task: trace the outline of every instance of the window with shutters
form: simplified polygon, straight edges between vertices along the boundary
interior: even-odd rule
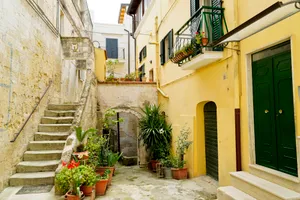
[[[160,45],[160,53],[161,61],[161,65],[164,65],[170,58],[172,54],[173,46],[173,29],[163,38],[165,39],[161,40]]]
[[[118,59],[118,39],[106,38],[106,47],[107,57],[109,58]]]
[[[139,56],[139,62],[142,62],[147,56],[147,46],[146,46],[140,51]]]

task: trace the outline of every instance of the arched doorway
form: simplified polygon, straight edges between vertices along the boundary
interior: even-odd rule
[[[206,163],[206,174],[210,176],[217,180],[218,180],[218,146],[217,125],[217,114],[216,110],[217,108],[215,103],[213,102],[209,102],[204,105],[204,118],[205,138],[205,143]]]

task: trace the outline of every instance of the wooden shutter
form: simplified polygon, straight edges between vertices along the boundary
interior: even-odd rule
[[[113,58],[117,59],[118,57],[118,39],[114,39],[106,38],[106,49],[108,58]]]
[[[164,45],[164,40],[165,39],[161,40],[160,45],[160,51],[161,65],[164,65],[165,61],[165,52],[164,48],[165,50]]]
[[[219,10],[214,10],[213,8],[212,12],[212,41],[214,41],[218,39],[222,36],[223,36],[222,19],[221,11]],[[221,2],[221,0],[211,0],[211,3],[212,7],[222,8]]]
[[[168,53],[170,59],[172,53],[173,47],[173,28],[168,34]]]

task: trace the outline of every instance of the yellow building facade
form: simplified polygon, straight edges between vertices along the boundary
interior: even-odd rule
[[[106,50],[101,49],[99,48],[95,48],[95,73],[96,77],[99,82],[104,81],[105,81],[106,77],[106,61],[107,59]]]
[[[242,1],[236,0],[224,1],[219,4],[215,5],[216,1],[173,0],[167,1],[154,0],[150,1],[138,1],[132,0],[128,11],[138,23],[134,30],[136,41],[137,70],[144,72],[146,77],[150,77],[153,70],[159,94],[159,101],[173,126],[173,139],[179,134],[182,127],[187,126],[192,130],[190,138],[193,142],[185,157],[190,177],[194,177],[207,174],[218,180],[220,186],[239,184],[231,177],[239,175],[229,173],[243,170],[248,177],[248,173],[255,178],[266,180],[294,191],[300,192],[299,177],[299,140],[300,136],[299,129],[299,78],[300,62],[297,56],[300,39],[300,27],[296,26],[300,18],[296,7],[300,7],[298,1],[294,1],[290,4],[273,0],[257,1]],[[171,61],[181,37],[188,35],[195,36],[194,31],[204,31],[213,46],[198,47],[202,49],[201,53],[192,56],[179,65]],[[214,16],[220,11],[215,7],[224,8],[222,23],[223,33],[214,37],[216,23],[211,21],[210,25],[201,24],[194,30],[195,21],[200,21],[204,19],[196,16],[207,15]],[[146,46],[148,53],[140,58],[141,52]],[[168,54],[163,55],[170,47],[170,43],[173,50]],[[197,9],[193,11],[191,4],[196,2]],[[254,193],[248,192],[258,199],[263,199]],[[226,38],[230,40],[219,46]],[[244,192],[246,189],[238,188]]]

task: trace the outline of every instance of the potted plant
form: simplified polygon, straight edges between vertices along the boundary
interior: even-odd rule
[[[152,170],[156,172],[156,165],[159,159],[169,155],[169,151],[172,137],[171,138],[172,127],[166,122],[166,118],[164,114],[160,110],[160,106],[146,104],[142,111],[144,114],[139,122],[140,132],[139,136],[139,140],[143,140],[143,144],[144,143],[147,151],[148,149],[150,153]]]
[[[110,170],[105,170],[100,176],[98,181],[96,183],[96,195],[105,195],[108,183],[109,174],[111,173]]]
[[[107,66],[108,78],[107,76],[106,81],[117,81],[117,78],[115,78],[115,73],[116,65],[120,62],[117,59],[115,60],[108,60],[107,62]]]
[[[61,171],[56,175],[55,180],[56,185],[58,190],[66,194],[66,199],[69,200],[80,200],[82,193],[80,190],[80,186],[82,185],[83,181],[82,176],[78,167],[80,162],[76,162],[73,160],[68,164],[64,162],[62,163],[63,167]]]
[[[169,179],[173,178],[172,177],[172,175],[171,168],[173,167],[174,157],[171,155],[168,156],[160,160],[161,165],[162,163],[163,168],[164,178]]]
[[[87,165],[80,165],[78,168],[83,179],[83,183],[81,187],[80,188],[84,195],[86,196],[90,196],[92,193],[97,181],[99,180],[99,178],[92,167]]]
[[[177,139],[176,142],[176,155],[173,160],[172,165],[173,163],[173,168],[171,169],[173,178],[176,179],[186,179],[187,177],[187,168],[185,167],[184,166],[185,163],[184,158],[186,151],[192,143],[191,141],[188,141],[188,137],[190,133],[190,129],[185,127],[183,127],[180,132],[180,134]]]
[[[184,45],[174,53],[174,56],[172,56],[171,61],[174,63],[179,63],[193,54],[195,50],[195,47],[192,41],[189,43]]]
[[[205,32],[204,31],[200,34],[199,32],[196,32],[196,37],[195,35],[196,43],[199,44],[204,47],[208,45],[209,41],[209,39],[205,36]]]
[[[88,159],[88,151],[84,151],[85,144],[84,143],[87,135],[91,133],[94,133],[98,130],[91,128],[85,131],[82,130],[82,127],[75,127],[77,142],[78,142],[77,151],[72,154],[79,160],[84,160]]]

